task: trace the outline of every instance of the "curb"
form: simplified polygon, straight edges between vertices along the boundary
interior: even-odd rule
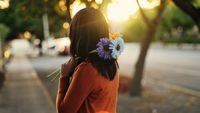
[[[151,81],[147,81],[149,82],[145,81],[145,84],[160,85],[161,87],[165,87],[165,88],[173,90],[187,94],[192,95],[198,97],[200,97],[200,91],[197,91],[187,88],[173,84],[171,84],[164,82],[160,82],[156,81],[156,82],[152,80]]]
[[[156,48],[164,48],[173,49],[188,50],[200,50],[200,44],[191,44],[183,43],[179,44],[167,43],[166,44],[157,42],[153,42],[151,46],[151,47]]]
[[[36,79],[40,85],[44,92],[44,94],[47,98],[47,99],[49,102],[51,106],[51,107],[55,109],[55,106],[53,101],[52,100],[50,95],[42,82],[40,78],[39,78],[37,73],[33,67],[32,63],[30,63],[30,61],[26,58],[24,58],[28,61],[26,62],[29,62],[32,67],[32,72],[30,73],[36,75]]]

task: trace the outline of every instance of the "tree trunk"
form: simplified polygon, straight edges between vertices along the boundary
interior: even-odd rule
[[[70,6],[73,2],[69,1],[71,0],[66,0],[67,13],[67,21],[70,23],[72,19],[71,17]]]
[[[166,0],[162,0],[160,1],[160,5],[158,10],[156,16],[151,20],[146,16],[139,3],[139,0],[137,0],[137,3],[139,7],[140,12],[148,28],[146,34],[141,43],[140,49],[140,53],[137,61],[135,67],[134,78],[133,76],[132,86],[130,90],[130,95],[133,96],[141,96],[142,88],[142,83],[143,73],[145,62],[146,57],[150,44],[153,39],[156,32],[156,30],[160,22],[162,14],[164,11],[166,3]]]
[[[71,16],[70,8],[71,7],[67,6],[67,15],[68,19],[67,19],[69,23],[70,23],[72,19]]]
[[[152,27],[154,28],[148,29],[148,30],[145,36],[143,41],[142,41],[140,49],[140,53],[137,61],[135,67],[134,78],[133,80],[131,89],[130,94],[132,96],[140,96],[142,91],[142,84],[141,86],[142,81],[143,73],[145,62],[146,57],[148,50],[148,49],[153,38],[156,30],[157,26]]]

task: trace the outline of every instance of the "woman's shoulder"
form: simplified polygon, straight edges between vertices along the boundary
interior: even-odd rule
[[[94,66],[92,65],[93,64],[87,61],[85,61],[81,63],[76,67],[75,72],[81,73],[86,75],[84,76],[88,76],[89,74],[90,77],[95,75],[99,73],[98,72]]]
[[[92,64],[93,63],[87,62],[89,61],[85,61],[81,63],[76,67],[77,68],[74,70],[82,69],[82,70],[93,69],[91,70],[95,69]]]

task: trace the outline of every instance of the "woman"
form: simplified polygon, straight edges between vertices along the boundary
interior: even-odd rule
[[[72,58],[66,63],[61,65],[61,76],[59,82],[56,104],[57,110],[58,113],[116,113],[116,106],[118,91],[118,84],[119,80],[118,69],[118,64],[116,60],[117,56],[120,54],[123,47],[123,43],[122,39],[116,40],[109,40],[109,32],[107,23],[102,13],[98,10],[91,8],[86,8],[79,11],[74,17],[71,23],[70,28],[70,38],[71,42],[70,51]],[[120,46],[120,41],[122,42]]]

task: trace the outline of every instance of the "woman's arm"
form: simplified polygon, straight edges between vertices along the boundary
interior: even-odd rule
[[[95,86],[95,78],[93,77],[95,73],[94,72],[94,71],[89,64],[84,64],[80,66],[79,66],[77,70],[74,72],[72,80],[67,91],[65,95],[63,95],[64,97],[60,100],[59,101],[58,106],[57,104],[57,109],[58,113],[77,113],[84,101],[94,88]]]
[[[69,86],[69,77],[65,76],[67,77],[61,77],[59,80],[58,88],[56,100],[56,108],[58,113],[60,112],[58,112],[59,106],[60,104],[63,99],[66,92]]]
[[[61,65],[61,75],[59,81],[57,94],[56,101],[56,107],[58,111],[58,109],[60,104],[63,99],[66,92],[69,86],[70,81],[70,77],[69,77],[72,71],[72,69],[73,71],[77,63],[77,60],[76,62],[73,58],[69,60],[68,63],[65,63]]]

